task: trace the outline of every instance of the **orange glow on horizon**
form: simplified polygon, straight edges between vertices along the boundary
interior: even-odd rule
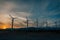
[[[0,24],[0,29],[6,29],[11,28],[11,25],[6,24],[2,24],[1,26]],[[15,24],[13,28],[25,28],[22,26],[17,26]]]
[[[6,29],[7,27],[7,25],[2,25],[2,29]]]
[[[1,26],[0,24],[0,29],[4,29],[11,28],[6,24],[2,24]]]

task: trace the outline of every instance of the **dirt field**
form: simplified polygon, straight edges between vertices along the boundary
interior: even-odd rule
[[[16,31],[18,32],[14,31],[9,31],[11,32],[7,31],[9,32],[5,31],[7,32],[0,32],[0,40],[60,40],[60,33],[52,32],[22,32]]]

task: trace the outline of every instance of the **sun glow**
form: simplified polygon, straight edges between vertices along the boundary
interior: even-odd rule
[[[6,24],[2,24],[1,26],[0,24],[0,29],[6,29],[10,27]]]
[[[7,27],[7,25],[3,25],[2,28],[2,29],[6,29]]]

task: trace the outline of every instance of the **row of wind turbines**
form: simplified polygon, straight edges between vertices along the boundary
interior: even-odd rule
[[[11,18],[11,28],[13,31],[14,27],[14,20],[17,18],[15,18],[10,15],[9,15]],[[28,20],[29,22],[28,17],[26,17],[27,21],[27,29],[28,27]]]
[[[15,18],[10,15],[9,15],[11,18],[11,28],[13,31],[14,27],[14,20],[17,18]],[[26,25],[28,29],[29,26],[29,22],[28,17],[26,17],[27,21],[26,19],[27,25]],[[38,29],[38,23],[39,25],[38,17],[36,20],[36,26]],[[46,28],[48,26],[47,19],[46,22],[45,21],[46,24]],[[57,22],[55,22],[55,26],[57,27]]]

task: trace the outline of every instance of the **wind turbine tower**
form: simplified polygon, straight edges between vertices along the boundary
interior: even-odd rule
[[[29,25],[28,20],[29,22],[28,18],[29,17],[26,17],[27,21],[27,29],[28,27],[28,23]]]
[[[48,22],[46,18],[46,27],[48,27]]]
[[[38,18],[36,18],[36,25],[38,29]]]
[[[57,21],[55,21],[55,27],[57,27]]]
[[[15,18],[10,15],[9,15],[11,18],[11,25],[12,31],[14,27],[13,28],[14,24],[14,20]]]

